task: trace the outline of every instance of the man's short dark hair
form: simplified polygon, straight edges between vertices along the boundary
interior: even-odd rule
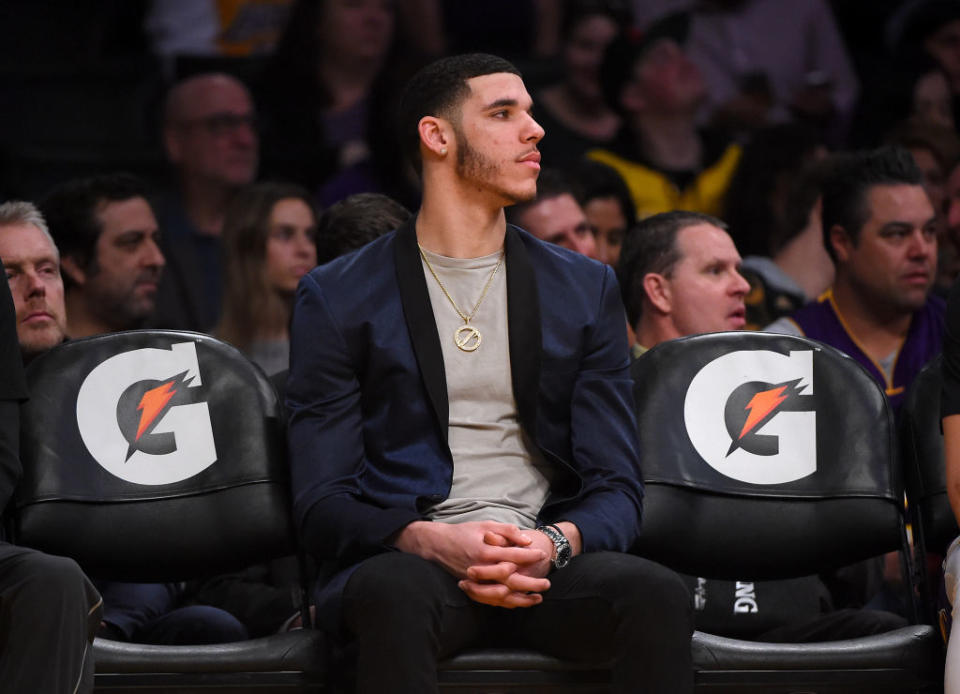
[[[636,208],[631,194],[624,180],[617,170],[606,164],[591,160],[584,160],[572,171],[573,177],[579,190],[579,202],[583,207],[592,200],[614,198],[617,202],[627,222],[628,227],[636,221]]]
[[[359,248],[379,237],[399,227],[409,219],[412,214],[403,205],[386,195],[373,193],[359,193],[351,196],[334,204],[323,213],[318,223],[317,240],[317,264],[324,264],[348,252]]]
[[[96,258],[95,249],[102,227],[97,217],[98,208],[105,203],[121,202],[140,196],[149,202],[150,192],[146,184],[136,176],[126,173],[113,173],[68,181],[52,190],[41,202],[39,206],[62,257],[71,257],[83,269],[96,270]],[[64,273],[65,284],[70,286],[71,280],[68,273]]]
[[[442,58],[428,65],[415,74],[407,84],[400,101],[398,126],[402,150],[419,174],[423,165],[420,158],[418,124],[424,116],[434,116],[456,121],[456,110],[470,92],[467,80],[490,74],[506,73],[520,75],[519,70],[507,60],[490,54],[474,53]]]
[[[875,150],[834,155],[828,162],[822,185],[822,217],[824,244],[832,260],[836,263],[837,258],[831,242],[831,230],[836,226],[843,228],[854,245],[858,243],[860,231],[870,216],[867,199],[870,189],[879,185],[923,185],[923,176],[909,152],[903,148],[886,146]]]
[[[726,223],[715,217],[702,213],[686,211],[673,211],[654,215],[637,222],[627,233],[621,252],[617,273],[622,296],[630,326],[636,326],[640,319],[645,292],[642,279],[649,273],[656,273],[669,277],[681,256],[676,242],[678,234],[682,229],[702,224],[708,224],[723,230],[727,229]]]
[[[810,162],[802,168],[788,188],[783,221],[779,230],[770,235],[769,244],[769,256],[775,256],[808,228],[811,213],[822,195],[823,180],[826,174],[828,163],[822,160]]]

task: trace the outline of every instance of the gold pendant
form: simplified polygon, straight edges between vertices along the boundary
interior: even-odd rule
[[[474,351],[480,346],[481,340],[481,334],[476,328],[468,324],[460,326],[455,332],[454,335],[456,346],[463,351],[468,352]]]

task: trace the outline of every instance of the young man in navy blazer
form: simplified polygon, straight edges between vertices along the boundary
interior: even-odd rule
[[[623,308],[611,268],[540,240],[505,222],[503,207],[535,197],[540,162],[537,144],[545,133],[531,115],[532,101],[515,67],[498,57],[478,54],[441,59],[412,78],[400,106],[401,137],[423,180],[423,207],[409,223],[358,251],[314,270],[301,281],[294,310],[287,400],[295,509],[307,549],[333,568],[316,595],[319,620],[331,631],[355,643],[358,692],[436,692],[436,661],[475,644],[530,647],[568,659],[613,663],[611,692],[680,692],[692,690],[690,597],[678,576],[664,567],[625,553],[639,534],[642,490]]]

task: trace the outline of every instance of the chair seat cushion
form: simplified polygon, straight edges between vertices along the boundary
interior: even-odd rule
[[[716,671],[820,671],[852,669],[859,670],[899,670],[912,672],[924,679],[931,677],[933,681],[942,680],[943,664],[942,640],[930,625],[912,625],[881,634],[853,639],[811,643],[775,643],[748,641],[695,632],[692,645],[695,670],[701,673]]]
[[[567,672],[578,671],[604,670],[609,668],[610,663],[583,663],[564,660],[535,651],[520,649],[488,648],[479,648],[463,652],[439,664],[439,670],[528,670],[561,671]]]
[[[94,654],[97,673],[234,672],[266,672],[297,671],[319,675],[325,671],[325,640],[322,631],[304,629],[245,641],[204,645],[167,646],[121,642],[97,638],[94,642]]]

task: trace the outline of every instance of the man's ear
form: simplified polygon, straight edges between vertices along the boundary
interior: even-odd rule
[[[84,286],[86,278],[85,273],[81,268],[74,257],[70,256],[64,256],[61,260],[61,272],[65,275],[75,284],[79,286]]]
[[[670,314],[672,311],[672,296],[669,279],[663,275],[658,273],[647,273],[643,278],[643,286],[645,295],[647,299],[656,309],[665,314]]]
[[[439,158],[446,157],[451,144],[452,138],[449,125],[444,119],[433,116],[424,116],[418,124],[418,129],[421,145]]]
[[[829,241],[839,262],[844,262],[848,261],[853,251],[855,245],[849,234],[844,227],[837,225],[833,225],[830,230],[829,237]]]

